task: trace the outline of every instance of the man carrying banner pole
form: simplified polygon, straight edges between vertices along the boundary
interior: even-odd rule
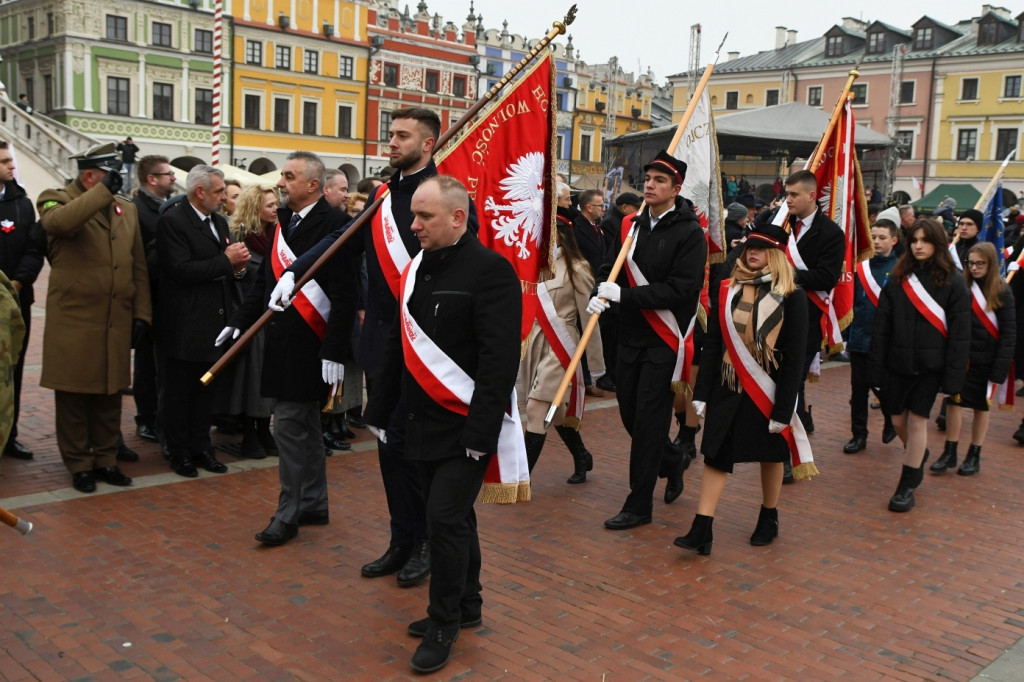
[[[522,300],[519,279],[509,261],[486,247],[467,228],[471,208],[466,188],[452,176],[440,175],[422,181],[410,202],[414,218],[411,228],[423,248],[401,272],[398,321],[391,329],[364,414],[368,426],[384,443],[393,432],[383,429],[401,402],[407,415],[405,435],[407,458],[420,463],[429,533],[431,564],[428,617],[408,625],[409,634],[423,638],[411,661],[412,669],[425,674],[444,668],[461,629],[481,624],[481,556],[474,505],[492,459],[525,457],[514,389],[519,363],[519,335]]]

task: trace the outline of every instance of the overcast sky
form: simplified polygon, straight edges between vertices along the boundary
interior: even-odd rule
[[[707,64],[727,31],[728,36],[721,52],[721,61],[725,61],[727,52],[738,51],[744,56],[775,48],[775,26],[798,30],[798,42],[822,35],[845,16],[871,21],[878,20],[905,29],[926,14],[939,22],[949,24],[981,14],[982,2],[936,0],[926,3],[867,0],[774,3],[761,0],[731,0],[704,2],[684,2],[680,0],[577,0],[578,10],[576,20],[567,30],[583,60],[590,64],[606,62],[612,56],[617,56],[624,71],[637,73],[651,67],[658,83],[688,68],[690,26],[698,22],[702,25],[701,64]],[[483,15],[485,28],[501,28],[502,21],[508,20],[508,31],[531,39],[540,37],[550,29],[552,22],[562,19],[573,0],[474,0],[475,12]],[[469,0],[428,0],[428,10],[461,27],[469,11]],[[413,14],[416,10],[416,1],[398,0],[402,12],[407,1]],[[1016,16],[1024,7],[1011,6],[1011,15]]]

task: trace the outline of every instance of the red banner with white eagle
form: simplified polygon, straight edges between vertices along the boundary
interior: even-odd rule
[[[501,97],[456,140],[434,157],[440,173],[454,176],[465,184],[476,207],[481,243],[504,256],[513,266],[521,281],[523,294],[523,314],[521,341],[528,337],[537,313],[537,285],[542,267],[546,266],[555,209],[553,157],[554,153],[555,108],[551,99],[554,88],[555,69],[552,56],[548,53],[538,58],[516,83],[506,86]]]
[[[831,297],[831,303],[840,329],[845,329],[852,322],[854,292],[855,266],[873,254],[866,200],[860,169],[855,150],[855,122],[850,102],[848,99],[841,116],[835,127],[831,139],[826,142],[826,150],[815,173],[819,190],[819,208],[842,229],[846,238],[846,249],[842,273]]]

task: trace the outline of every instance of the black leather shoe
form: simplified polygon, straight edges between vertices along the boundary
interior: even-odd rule
[[[412,551],[412,547],[403,547],[389,546],[386,552],[378,559],[365,565],[361,569],[361,575],[368,578],[375,578],[393,574],[401,570],[410,557]]]
[[[1024,423],[1022,423],[1018,430],[1013,434],[1012,438],[1024,446]]]
[[[119,444],[116,457],[117,461],[126,462],[135,462],[139,461],[139,457],[138,453],[123,444]]]
[[[16,440],[10,440],[4,450],[3,454],[8,457],[25,460],[30,460],[34,458],[34,453],[22,444]]]
[[[615,392],[617,387],[613,380],[608,379],[606,374],[600,378],[595,382],[597,387],[602,390],[611,392]]]
[[[96,478],[109,484],[122,487],[129,486],[133,483],[131,478],[123,474],[117,466],[110,466],[108,467],[97,468],[92,471]]]
[[[345,440],[353,440],[356,438],[356,434],[346,425],[342,422],[339,421],[338,435]]]
[[[193,461],[200,467],[212,473],[222,474],[228,471],[228,467],[224,464],[218,461],[211,450],[199,455],[194,456]]]
[[[295,524],[289,524],[272,517],[270,523],[266,529],[255,535],[255,539],[265,545],[270,546],[279,546],[284,544],[295,537],[298,532],[298,526]]]
[[[651,523],[653,517],[649,514],[645,515],[640,515],[630,512],[624,511],[605,521],[604,525],[607,529],[616,530],[623,530],[632,528]]]
[[[324,511],[322,512],[303,512],[299,517],[297,523],[298,526],[311,525],[329,525],[329,511]]]
[[[358,414],[346,414],[346,422],[349,426],[362,429],[366,427],[366,424],[362,417]]]
[[[430,575],[430,550],[428,541],[422,540],[416,543],[411,554],[397,575],[397,582],[402,587],[412,587],[419,583]]]
[[[426,636],[430,619],[429,617],[410,623],[408,627],[408,634],[413,637],[422,638]],[[460,618],[460,628],[463,629],[475,627],[482,625],[482,618],[479,614],[468,618]]]
[[[796,483],[792,473],[792,467],[791,463],[788,459],[783,462],[784,466],[783,484],[791,484]]]
[[[412,657],[411,666],[415,671],[422,673],[434,672],[444,667],[450,658],[452,646],[457,641],[460,631],[458,626],[441,627],[431,620],[427,627],[427,631],[422,642]]]
[[[894,440],[898,435],[895,427],[890,424],[883,429],[882,438],[883,444],[887,444]]]
[[[669,442],[666,446],[666,451],[662,459],[669,459],[668,463],[664,466],[667,480],[664,495],[664,502],[668,504],[674,501],[680,496],[684,489],[683,474],[690,464],[689,454],[682,446]]]
[[[193,478],[198,477],[198,472],[190,457],[175,458],[171,457],[171,466],[173,471],[177,474],[184,477]]]
[[[80,492],[85,493],[93,493],[96,489],[96,481],[94,471],[81,471],[73,474],[73,487]]]
[[[865,450],[867,439],[863,436],[854,436],[850,441],[843,446],[843,452],[847,454],[853,454]]]
[[[331,450],[338,450],[347,451],[351,450],[351,444],[344,440],[335,436],[335,435],[324,431],[323,436],[323,440],[325,447]]]
[[[141,439],[153,442],[158,442],[158,437],[155,429],[152,425],[144,424],[139,424],[137,427],[137,434]]]

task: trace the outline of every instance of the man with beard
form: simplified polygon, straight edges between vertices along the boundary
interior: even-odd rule
[[[593,314],[603,313],[613,302],[619,305],[620,322],[616,376],[620,417],[631,438],[629,479],[631,491],[620,513],[604,522],[611,531],[627,529],[652,522],[653,494],[663,459],[675,454],[670,481],[680,481],[684,464],[680,453],[667,451],[668,433],[675,393],[683,390],[681,372],[685,349],[684,339],[696,316],[707,254],[707,241],[691,203],[679,195],[686,171],[686,164],[663,151],[645,166],[644,198],[648,208],[636,219],[637,235],[616,282],[605,282],[616,259],[611,251],[596,280],[600,282],[587,310]]]
[[[402,270],[421,249],[418,239],[411,229],[414,217],[410,206],[413,194],[424,179],[438,175],[431,157],[440,131],[440,118],[430,109],[414,107],[392,111],[389,146],[391,168],[396,170],[387,183],[374,189],[366,202],[369,207],[383,191],[386,196],[359,238],[347,240],[345,248],[357,253],[365,252],[368,284],[365,315],[357,357],[366,374],[368,389],[372,391],[374,383],[379,377],[388,335],[396,317],[399,280]],[[398,573],[398,584],[404,587],[416,585],[430,575],[430,556],[425,516],[425,504],[418,463],[406,460],[404,440],[406,412],[400,400],[386,427],[386,440],[378,440],[379,461],[390,517],[391,538],[388,549],[380,558],[361,567],[362,576],[370,578]],[[344,231],[338,229],[297,259],[281,277],[270,298],[269,307],[280,311],[289,304],[295,282]],[[389,243],[385,237],[385,224],[400,238]],[[471,204],[469,230],[476,232],[475,212]]]

